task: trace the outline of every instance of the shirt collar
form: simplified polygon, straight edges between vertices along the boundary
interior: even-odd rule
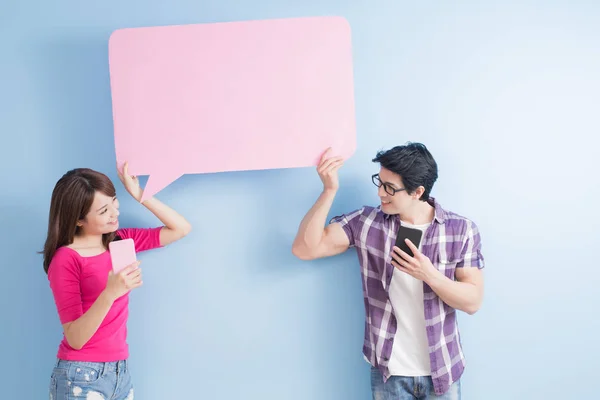
[[[444,224],[447,217],[446,215],[447,213],[442,207],[435,199],[434,197],[430,197],[427,201],[431,206],[435,208],[434,221],[440,224]],[[394,218],[400,219],[398,214],[391,215],[381,212],[381,206],[377,206],[378,210],[383,214],[385,219]]]

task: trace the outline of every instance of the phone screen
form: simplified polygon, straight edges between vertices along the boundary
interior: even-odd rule
[[[134,242],[131,238],[122,240],[114,241],[109,243],[109,248],[113,270],[115,274],[119,272],[124,268],[137,261]]]
[[[419,247],[423,232],[422,230],[414,228],[409,228],[404,226],[400,226],[397,236],[395,244],[396,246],[408,254],[412,257],[415,257],[412,251],[408,246],[405,241],[405,239],[409,239],[417,248]]]

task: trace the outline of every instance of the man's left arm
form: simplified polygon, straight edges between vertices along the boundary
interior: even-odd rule
[[[426,282],[439,297],[447,304],[451,307],[458,309],[472,315],[478,311],[481,305],[483,299],[484,285],[483,273],[480,269],[471,267],[467,268],[462,267],[457,269],[455,273],[456,281],[451,280],[441,273],[440,271],[436,270],[431,279]]]
[[[484,282],[482,270],[484,261],[481,252],[481,242],[477,228],[473,225],[469,230],[463,249],[461,260],[456,266],[455,275],[456,280],[449,279],[433,265],[430,259],[421,253],[412,242],[407,239],[407,244],[415,256],[411,257],[395,246],[392,264],[397,268],[406,273],[427,283],[436,294],[449,306],[472,315],[478,311],[482,303],[484,290]]]

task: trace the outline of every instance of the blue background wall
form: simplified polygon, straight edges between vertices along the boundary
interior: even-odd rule
[[[116,181],[106,41],[115,28],[338,14],[349,19],[353,33],[358,150],[341,171],[341,188],[331,215],[378,201],[369,176],[378,169],[370,161],[376,151],[410,140],[426,142],[439,162],[441,175],[433,193],[444,206],[474,219],[481,227],[487,264],[485,305],[476,316],[459,315],[468,364],[462,398],[480,400],[590,398],[596,394],[597,362],[600,354],[597,285],[600,280],[598,264],[597,157],[600,105],[600,5],[594,1],[514,2],[504,5],[467,1],[451,5],[444,2],[317,0],[82,1],[5,0],[0,7],[0,130],[1,134],[0,217],[2,224],[0,298],[2,304],[0,398],[5,399],[44,399],[61,331],[39,254],[45,236],[50,194],[57,179],[68,169],[84,166],[104,171]],[[142,399],[236,399],[345,400],[370,398],[368,367],[362,359],[363,308],[358,264],[354,251],[326,260],[305,263],[292,257],[291,244],[299,222],[322,189],[314,168],[185,176],[157,196],[188,217],[195,227],[191,236],[171,247],[143,255],[146,285],[132,294],[130,326],[131,357],[138,397]],[[119,185],[123,225],[150,226],[159,223],[148,211],[133,202]]]

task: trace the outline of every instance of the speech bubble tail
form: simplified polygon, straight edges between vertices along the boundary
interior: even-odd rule
[[[143,191],[142,197],[140,202],[144,202],[152,197],[157,193],[163,189],[183,175],[182,173],[153,173],[149,175],[147,183]]]

